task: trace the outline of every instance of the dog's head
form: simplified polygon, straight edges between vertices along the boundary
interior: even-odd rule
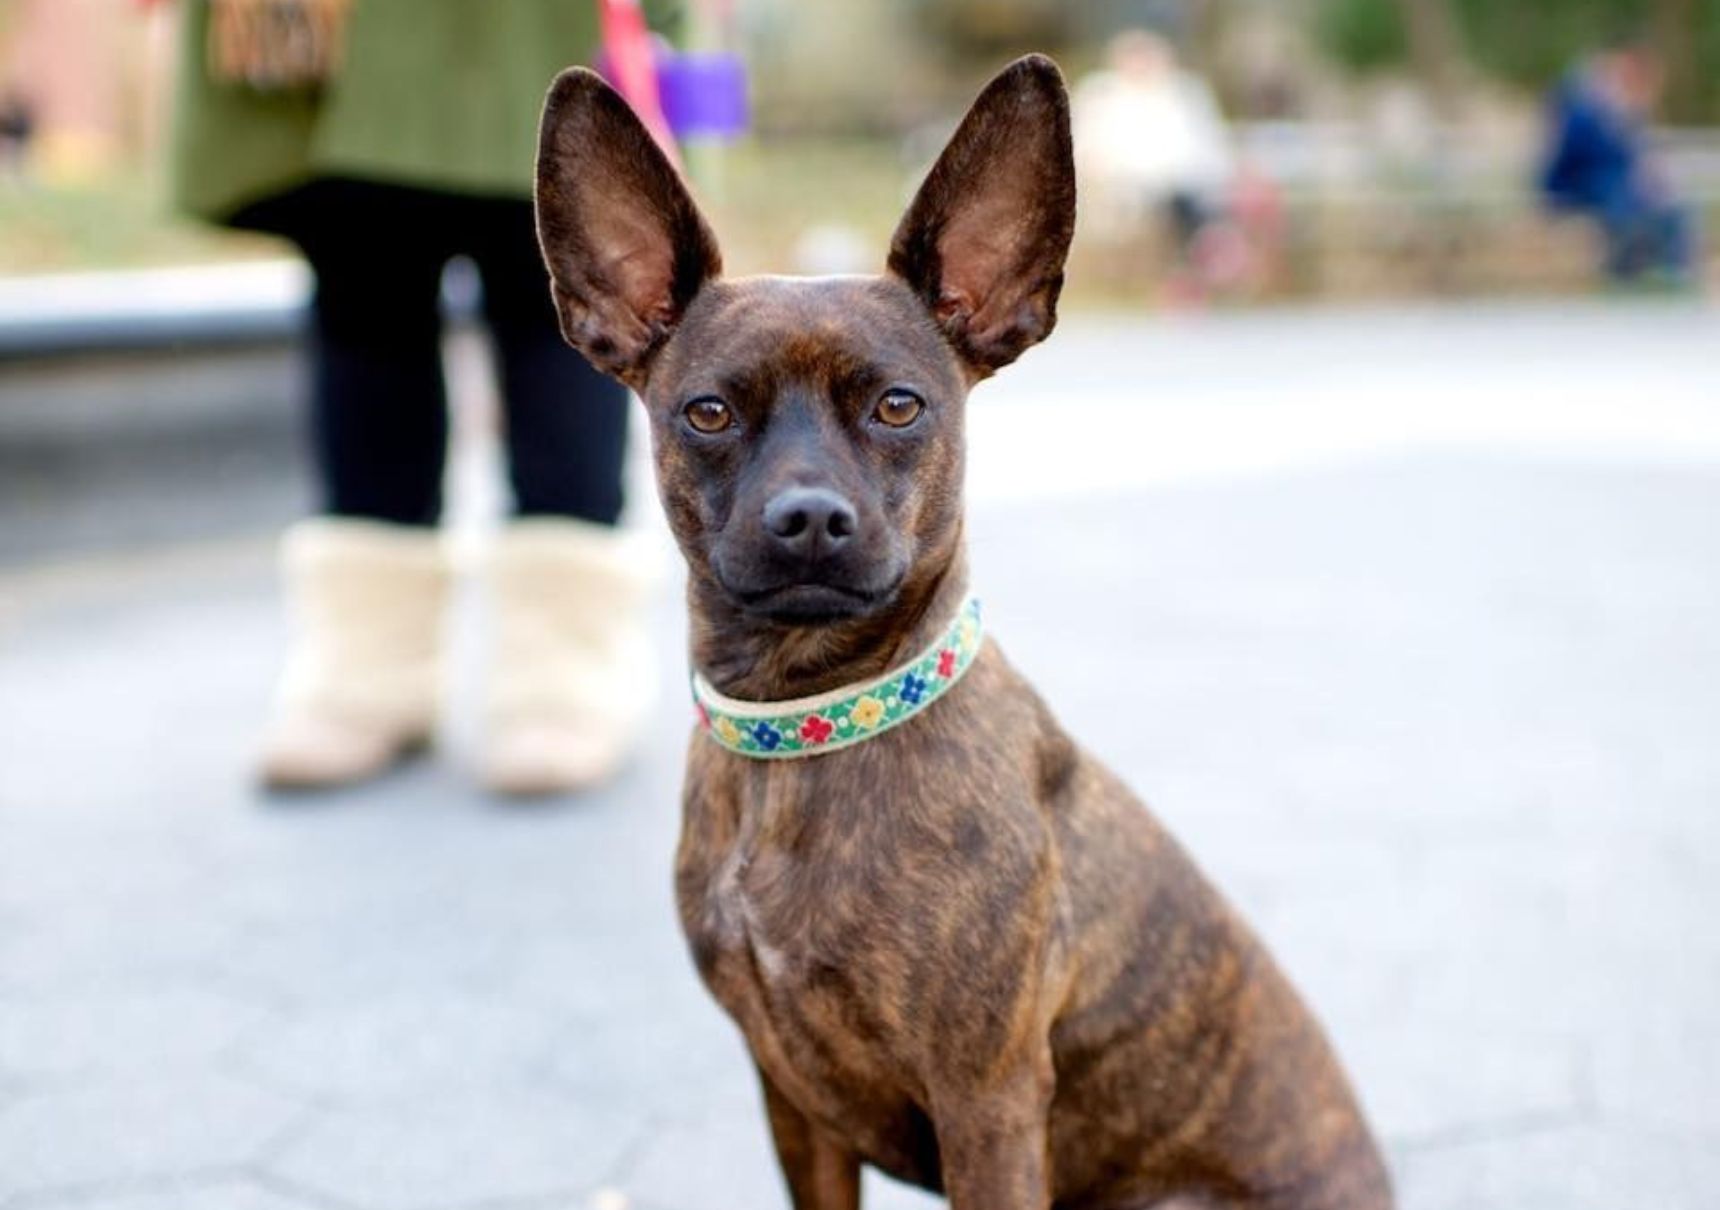
[[[675,171],[622,99],[589,70],[573,69],[559,77],[550,93],[541,131],[537,194],[540,234],[565,337],[599,367],[638,390],[650,415],[660,491],[674,533],[699,584],[749,616],[802,625],[862,616],[886,607],[915,576],[935,575],[960,546],[964,402],[968,389],[1051,332],[1074,220],[1074,182],[1065,88],[1052,61],[1035,55],[1012,64],[982,92],[915,197],[893,238],[885,274],[875,277],[722,279],[716,241]]]

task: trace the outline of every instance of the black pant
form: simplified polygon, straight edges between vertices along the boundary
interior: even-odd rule
[[[440,283],[444,266],[454,256],[470,257],[482,278],[484,317],[491,332],[501,372],[509,472],[518,514],[573,517],[611,525],[619,516],[628,401],[625,390],[596,371],[560,337],[529,201],[460,195],[400,186],[328,178],[247,209],[235,222],[285,235],[299,245],[316,275],[311,346],[314,444],[327,513],[413,525],[433,525],[439,519],[449,423],[441,357]]]

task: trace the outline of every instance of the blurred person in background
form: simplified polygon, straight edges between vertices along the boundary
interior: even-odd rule
[[[1606,242],[1606,273],[1617,282],[1657,279],[1678,286],[1692,283],[1696,268],[1696,236],[1692,212],[1678,200],[1650,144],[1648,127],[1664,85],[1664,69],[1650,43],[1628,38],[1595,55],[1569,75],[1555,91],[1550,104],[1548,142],[1540,184],[1546,203],[1556,212],[1577,214],[1598,223]]]
[[[497,629],[486,693],[482,776],[496,792],[538,795],[593,786],[618,769],[648,708],[654,677],[641,615],[651,570],[636,536],[619,531],[628,396],[563,343],[536,240],[531,198],[539,113],[549,81],[567,64],[591,60],[600,36],[595,0],[183,0],[172,180],[178,205],[205,220],[291,239],[315,273],[310,348],[311,418],[322,512],[286,535],[282,564],[297,629],[259,766],[271,787],[330,788],[373,776],[432,739],[438,715],[443,615],[451,574],[438,528],[449,423],[441,349],[440,280],[451,257],[469,256],[483,282],[483,310],[499,363],[514,514],[484,563]]]
[[[30,143],[34,128],[33,112],[27,100],[19,92],[0,93],[0,177],[15,180],[24,179]]]
[[[1171,43],[1153,31],[1134,29],[1118,33],[1107,46],[1106,67],[1083,78],[1072,96],[1076,148],[1083,185],[1097,197],[1103,220],[1122,225],[1148,217],[1159,218],[1171,236],[1179,266],[1172,287],[1180,295],[1200,297],[1213,288],[1230,285],[1246,273],[1247,249],[1239,231],[1229,222],[1229,197],[1236,170],[1222,114],[1210,86],[1202,77],[1181,67]]]

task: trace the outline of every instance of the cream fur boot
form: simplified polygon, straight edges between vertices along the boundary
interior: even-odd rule
[[[440,536],[434,531],[354,519],[316,518],[293,526],[282,545],[282,561],[296,633],[260,758],[260,776],[270,787],[309,789],[348,784],[381,773],[407,753],[428,743],[434,732],[440,696],[439,648],[450,575]]]
[[[488,568],[496,622],[496,638],[487,703],[487,724],[482,772],[486,785],[496,792],[524,797],[590,788],[613,776],[627,756],[656,694],[656,664],[643,622],[643,607],[658,576],[657,552],[649,537],[576,520],[529,518],[511,524],[497,540]]]

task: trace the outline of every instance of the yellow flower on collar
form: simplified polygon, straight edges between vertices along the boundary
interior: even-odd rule
[[[978,625],[972,617],[964,617],[959,625],[958,636],[958,642],[964,653],[970,652],[976,644],[978,633]]]
[[[866,694],[854,704],[850,714],[851,719],[860,727],[869,728],[875,727],[885,714],[885,706],[878,698]]]
[[[734,723],[724,716],[718,716],[713,719],[712,728],[725,744],[738,744],[742,738],[741,733]]]

